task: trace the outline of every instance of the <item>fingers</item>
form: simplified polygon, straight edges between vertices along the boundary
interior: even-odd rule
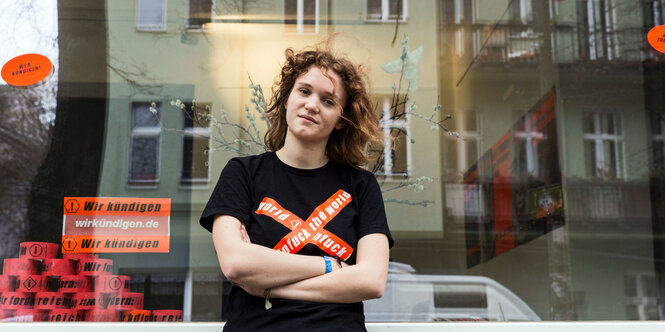
[[[251,243],[251,241],[244,225],[241,225],[241,232],[243,241],[247,243]]]

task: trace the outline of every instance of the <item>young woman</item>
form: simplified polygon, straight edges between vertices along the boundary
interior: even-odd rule
[[[223,304],[226,315],[225,331],[326,331],[330,330],[365,331],[362,300],[382,297],[387,277],[389,250],[393,243],[387,223],[380,189],[373,174],[360,168],[367,160],[364,153],[369,142],[381,142],[382,135],[359,68],[349,61],[324,50],[295,52],[288,48],[279,80],[273,88],[273,98],[267,112],[271,125],[266,134],[265,143],[271,152],[249,157],[231,159],[225,167],[200,220],[201,225],[212,232],[213,241],[222,271],[233,285],[228,301]]]

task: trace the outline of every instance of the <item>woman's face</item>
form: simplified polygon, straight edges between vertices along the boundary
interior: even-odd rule
[[[304,143],[318,143],[327,142],[329,136],[334,129],[340,129],[344,126],[337,105],[345,105],[346,95],[341,79],[337,73],[331,70],[326,71],[327,77],[319,66],[312,66],[297,78],[286,102],[286,119],[288,127],[287,134]]]

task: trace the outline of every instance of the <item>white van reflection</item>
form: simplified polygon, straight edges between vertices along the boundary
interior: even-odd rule
[[[415,274],[415,270],[409,265],[401,263],[391,262],[385,291],[383,298],[364,301],[366,321],[371,322],[399,321],[404,322],[431,321],[541,321],[538,315],[523,301],[507,288],[492,279],[481,276],[453,275],[423,275]]]

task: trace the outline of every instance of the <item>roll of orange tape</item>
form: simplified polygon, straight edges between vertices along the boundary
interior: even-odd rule
[[[149,310],[126,310],[128,311],[123,311],[122,316],[122,321],[125,322],[147,322],[151,320],[151,311]]]
[[[20,242],[19,258],[41,259],[54,258],[57,256],[59,245],[55,243],[41,242]]]

